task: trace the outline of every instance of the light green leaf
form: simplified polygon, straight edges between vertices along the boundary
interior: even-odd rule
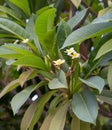
[[[85,84],[93,88],[98,89],[100,93],[101,93],[105,84],[104,78],[103,80],[101,77],[97,76],[93,76],[91,77],[86,80],[80,78],[81,81]]]
[[[51,121],[49,128],[49,130],[54,130],[52,129],[57,130],[63,130],[64,128],[66,118],[66,114],[68,109],[69,103],[69,101],[67,101],[67,102],[62,105],[63,106],[58,107],[57,111],[55,112],[54,116]]]
[[[30,15],[31,14],[29,6],[29,4],[28,0],[8,0],[18,7],[24,12],[28,15]]]
[[[78,8],[81,2],[81,0],[71,0],[74,5]]]
[[[3,45],[3,46],[16,52],[17,53],[24,55],[28,55],[33,54],[26,45],[22,44],[11,44],[10,43]]]
[[[86,122],[81,121],[80,124],[80,130],[85,130],[83,129],[87,130],[91,130],[91,124]]]
[[[87,39],[97,36],[101,35],[108,32],[111,32],[112,28],[112,22],[104,22],[106,23],[102,23],[90,24],[80,28],[70,34],[65,41],[63,47],[62,45],[62,49],[68,46],[70,46],[81,42]]]
[[[103,45],[102,45],[97,54],[95,58],[95,60],[99,58],[105,54],[111,51],[112,51],[112,39],[111,39],[108,41]]]
[[[74,113],[80,120],[91,123],[95,124],[96,119],[98,112],[98,106],[96,98],[93,94],[86,90],[85,90],[81,93],[75,93],[73,96],[72,105],[72,109]]]
[[[108,72],[108,77],[107,78],[110,89],[112,92],[112,62],[110,62]]]
[[[23,57],[17,60],[13,63],[13,65],[17,65],[26,66],[32,67],[44,70],[47,70],[46,66],[42,59],[40,57],[33,55],[26,55],[28,56],[23,56]]]
[[[43,82],[42,80],[40,83],[36,85],[37,86],[32,85],[26,88],[20,92],[15,95],[12,99],[11,102],[11,106],[13,110],[14,115],[17,113],[20,108],[26,101],[29,97],[32,92],[36,89],[37,89],[45,84],[44,80]]]
[[[76,14],[70,19],[69,19],[67,23],[71,28],[72,29],[80,23],[80,20],[81,22],[84,18],[88,10],[89,9],[85,9],[81,11]]]
[[[67,86],[59,81],[59,79],[55,78],[54,79],[50,81],[48,85],[50,89],[54,89],[67,88]]]
[[[0,99],[2,97],[9,92],[15,88],[20,85],[18,79],[15,80],[11,82],[4,88],[0,94]]]
[[[61,70],[60,69],[59,74],[58,80],[63,84],[66,86],[67,86],[66,76],[65,75],[64,71]]]
[[[19,76],[18,80],[22,87],[24,84],[29,78],[30,77],[34,78],[37,74],[38,73],[34,70],[28,70],[24,72]]]
[[[17,36],[18,38],[23,39],[24,39],[29,37],[29,33],[28,35],[24,28],[21,27],[21,26],[14,22],[8,19],[4,18],[0,18],[0,28],[1,28]]]
[[[23,55],[18,53],[13,50],[9,49],[4,46],[0,46],[0,57],[4,58],[8,58],[6,59],[11,58],[16,58],[17,59],[22,57]]]
[[[35,30],[38,37],[40,41],[43,41],[44,35],[45,37],[46,32],[50,31],[53,27],[55,15],[56,9],[54,8],[52,8],[47,10],[44,12],[40,14],[42,15],[39,15],[36,21],[35,26]]]

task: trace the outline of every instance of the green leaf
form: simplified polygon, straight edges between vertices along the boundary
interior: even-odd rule
[[[63,20],[59,23],[57,31],[57,41],[59,48],[61,48],[65,40],[70,33],[71,33],[71,29],[69,25]]]
[[[90,128],[91,124],[90,123],[84,122],[80,120],[75,116],[72,118],[71,126],[71,130],[75,130],[73,129],[80,130],[85,130],[83,129],[87,130],[91,130],[91,126]]]
[[[15,80],[11,82],[4,88],[0,94],[0,99],[2,97],[9,92],[15,88],[20,85],[18,81],[18,79]]]
[[[28,15],[30,16],[31,12],[30,11],[28,0],[23,0],[25,1],[21,0],[8,0],[18,7],[24,12]]]
[[[20,92],[15,95],[12,99],[11,102],[11,106],[13,110],[14,115],[17,113],[20,108],[26,101],[29,97],[32,92],[36,89],[37,89],[45,84],[44,80],[43,82],[42,80],[40,83],[36,85],[37,86],[32,85],[26,88]]]
[[[46,66],[42,59],[40,57],[33,55],[26,55],[28,56],[23,56],[23,57],[17,60],[13,63],[13,65],[17,65],[26,66],[32,67],[44,70],[47,70]]]
[[[48,85],[50,89],[54,89],[67,88],[67,86],[59,81],[59,79],[55,78],[54,79],[50,81]]]
[[[34,40],[34,43],[39,52],[39,53],[43,55],[43,51],[38,40],[38,36],[37,38],[34,28],[34,26],[35,20],[37,16],[33,14],[32,15],[29,20],[29,21],[26,26],[26,29],[25,29],[28,33],[30,35],[30,39]]]
[[[50,31],[53,27],[55,15],[56,9],[54,8],[50,8],[52,9],[49,9],[44,12],[40,15],[38,17],[35,24],[35,30],[38,37],[40,41],[43,41],[44,35],[45,37],[46,32]]]
[[[72,109],[74,113],[80,120],[91,123],[95,124],[96,119],[98,112],[98,106],[97,101],[94,95],[88,91],[86,90],[85,90],[81,93],[75,93],[73,96],[72,105]]]
[[[25,29],[21,27],[21,26],[14,22],[8,19],[4,18],[0,18],[0,28],[1,28],[17,36],[18,38],[23,39],[30,37],[29,36],[25,30]]]
[[[67,23],[71,28],[72,29],[80,23],[84,18],[88,10],[89,9],[85,9],[76,14],[70,19],[69,19]]]
[[[58,80],[63,84],[66,86],[67,86],[66,76],[65,75],[64,71],[61,70],[60,69],[59,74]]]
[[[100,93],[101,93],[105,84],[104,78],[103,80],[101,77],[97,76],[93,76],[91,77],[86,80],[80,78],[81,81],[85,84],[93,88],[98,89]]]
[[[97,17],[99,18],[94,19],[92,23],[96,23],[107,22],[112,21],[112,11],[110,11],[106,13],[102,16]]]
[[[87,39],[97,36],[101,35],[108,32],[111,32],[112,28],[112,22],[104,22],[106,23],[102,23],[90,24],[80,28],[70,34],[65,41],[63,47],[62,45],[62,49],[68,46],[70,46],[81,42]]]
[[[3,45],[3,46],[16,52],[23,55],[28,55],[33,54],[26,45],[22,44],[11,44],[10,43]]]
[[[9,15],[18,21],[23,25],[25,25],[25,23],[21,20],[22,16],[17,12],[16,12],[13,10],[9,8],[4,6],[0,6],[0,11]]]
[[[38,99],[40,100],[38,100],[32,104],[30,106],[25,113],[21,123],[21,130],[27,130],[29,127],[29,130],[33,130],[34,125],[36,124],[41,116],[42,113],[45,105],[56,91],[51,91],[45,94],[40,98]]]
[[[21,86],[25,85],[24,84],[29,78],[30,77],[35,78],[33,77],[37,76],[37,72],[34,70],[28,70],[24,72],[19,76],[18,80]]]
[[[108,72],[108,77],[107,78],[110,90],[112,91],[112,62],[110,62]]]
[[[102,46],[101,47],[98,52],[95,58],[95,60],[99,58],[105,54],[111,51],[112,51],[112,39],[111,39],[108,41]]]
[[[71,0],[74,5],[78,8],[81,2],[81,0]]]
[[[55,112],[54,116],[51,121],[49,128],[49,130],[54,130],[52,129],[57,130],[63,130],[64,128],[66,118],[66,114],[68,109],[69,103],[69,101],[67,101],[67,102],[62,105],[63,106],[58,107],[57,111]]]
[[[71,122],[71,130],[77,129],[75,130],[80,130],[80,120],[74,115]]]
[[[22,57],[23,55],[16,52],[12,50],[7,48],[4,46],[0,46],[0,57],[5,58],[16,58],[17,59]]]

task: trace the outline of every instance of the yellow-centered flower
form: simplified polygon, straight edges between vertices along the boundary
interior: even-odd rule
[[[53,61],[54,63],[54,65],[59,66],[65,62],[65,60],[63,59],[59,59],[55,61]]]
[[[71,58],[73,59],[81,57],[80,56],[80,54],[76,52],[75,52],[69,56],[73,57]]]
[[[74,48],[72,46],[70,49],[66,49],[65,53],[67,53],[67,55],[70,55],[75,52]]]
[[[27,39],[25,39],[21,42],[26,43],[29,41],[28,37]]]

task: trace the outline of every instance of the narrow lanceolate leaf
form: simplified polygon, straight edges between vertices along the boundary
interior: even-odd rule
[[[98,52],[95,58],[95,60],[99,58],[109,52],[112,51],[112,39],[111,39],[108,41],[102,46],[101,47]]]
[[[87,90],[85,90],[81,93],[76,93],[73,95],[72,104],[72,109],[74,113],[80,120],[91,123],[95,124],[98,112],[98,106],[97,101],[95,96]]]
[[[16,10],[16,12],[13,10],[9,8],[4,6],[0,6],[0,11],[7,14],[17,20],[21,23],[23,24],[21,25],[25,25],[25,23],[21,20],[21,16]]]
[[[36,71],[32,69],[33,70],[28,70],[24,72],[19,76],[18,80],[21,86],[25,85],[24,84],[29,78],[30,77],[34,78],[37,74],[37,72]]]
[[[111,61],[109,66],[108,73],[108,77],[107,78],[110,89],[112,92],[112,63]]]
[[[33,130],[34,125],[37,123],[43,111],[45,105],[52,96],[56,91],[51,91],[45,94],[34,103],[31,105],[30,106],[25,113],[21,123],[21,130],[27,130],[29,127],[29,130]]]
[[[54,115],[54,116],[51,121],[49,128],[49,130],[54,130],[52,129],[57,130],[63,130],[64,128],[66,118],[66,114],[68,109],[69,103],[69,101],[67,101],[67,102],[63,104],[63,105],[59,107]]]
[[[81,81],[85,84],[93,88],[98,89],[100,93],[101,93],[104,87],[105,83],[104,79],[100,78],[102,77],[96,76],[92,76],[94,77],[91,77],[86,80],[80,78]]]
[[[0,18],[0,28],[1,28],[17,36],[18,38],[23,39],[24,39],[29,37],[29,33],[28,35],[24,28],[21,27],[21,26],[14,22],[8,19],[4,18]]]
[[[102,16],[97,17],[99,18],[93,19],[95,20],[91,23],[96,23],[107,22],[112,21],[112,11],[110,11],[106,13]]]
[[[111,32],[112,28],[112,22],[104,22],[106,23],[102,23],[90,24],[78,29],[70,34],[65,41],[63,46],[61,47],[64,48],[65,48],[65,47],[73,45],[81,42],[87,39],[97,36],[101,35],[108,32]]]
[[[81,2],[81,0],[71,0],[74,5],[78,8]]]
[[[24,55],[29,55],[33,53],[29,50],[29,47],[23,44],[15,44],[11,43],[13,44],[9,43],[2,46],[4,46],[4,47],[14,51],[17,53]]]
[[[69,20],[68,21],[67,23],[71,28],[72,29],[79,24],[82,19],[83,21],[83,19],[85,16],[88,10],[89,9],[85,9],[76,14]]]
[[[13,110],[14,115],[17,113],[20,108],[26,101],[29,97],[32,92],[36,89],[37,89],[42,86],[43,86],[45,82],[41,81],[43,82],[41,82],[35,86],[33,85],[30,86],[26,88],[25,89],[14,96],[11,101],[11,106]]]
[[[59,81],[59,79],[55,78],[54,79],[50,81],[48,85],[50,89],[54,89],[67,88],[67,86]]]
[[[9,92],[15,88],[20,85],[18,80],[19,79],[15,80],[9,83],[3,90],[0,94],[0,99],[2,97]]]
[[[29,55],[25,56],[22,56],[24,57],[17,59],[19,60],[15,60],[17,61],[12,64],[14,65],[18,65],[25,66],[32,67],[44,70],[46,70],[46,66],[42,59],[40,57],[33,55]]]

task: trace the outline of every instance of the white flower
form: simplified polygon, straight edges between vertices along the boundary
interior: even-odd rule
[[[54,63],[54,65],[58,66],[64,63],[66,61],[63,59],[59,59],[55,61],[53,61]]]
[[[71,58],[73,59],[81,57],[80,56],[80,54],[76,52],[75,52],[69,56],[73,57]]]
[[[67,55],[70,55],[75,52],[74,48],[72,46],[70,49],[66,49],[65,53],[67,53]]]
[[[26,43],[29,41],[28,37],[27,39],[25,39],[21,42]]]

